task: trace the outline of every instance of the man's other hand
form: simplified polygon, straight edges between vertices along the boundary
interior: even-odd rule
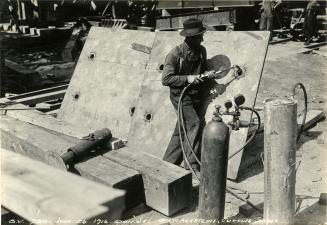
[[[223,94],[226,90],[226,86],[223,84],[219,84],[215,87],[219,95]]]
[[[218,84],[212,89],[211,89],[210,93],[214,99],[225,92],[226,90],[226,85],[222,84]]]
[[[197,84],[204,81],[202,80],[204,79],[201,79],[200,75],[188,75],[187,78],[188,83],[192,83]]]

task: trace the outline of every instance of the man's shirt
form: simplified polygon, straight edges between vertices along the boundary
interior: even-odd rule
[[[169,52],[166,58],[162,74],[162,83],[164,86],[168,86],[172,88],[183,88],[188,84],[187,79],[187,75],[198,75],[204,72],[206,67],[206,49],[202,46],[200,46],[199,50],[195,50],[190,48],[184,41],[182,44],[176,47]]]

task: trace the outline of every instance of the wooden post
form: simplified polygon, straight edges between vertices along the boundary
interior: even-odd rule
[[[295,172],[296,164],[296,149],[295,149],[297,130],[297,102],[292,99],[268,99],[265,103],[265,109],[264,154],[264,192],[264,216],[265,224],[285,224],[289,225],[294,223],[295,205],[295,182],[296,176]]]

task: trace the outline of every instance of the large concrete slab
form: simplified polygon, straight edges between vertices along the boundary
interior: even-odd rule
[[[164,63],[164,60],[169,51],[182,41],[182,37],[179,36],[178,32],[158,32],[156,36],[151,53],[150,60],[147,67],[147,72],[144,77],[143,85],[137,105],[138,110],[136,111],[132,121],[131,129],[129,135],[129,144],[133,149],[143,151],[154,155],[161,158],[164,154],[174,128],[176,121],[176,115],[170,102],[169,97],[169,88],[161,86],[161,71],[158,70],[159,66]],[[254,106],[255,101],[259,85],[268,44],[269,33],[265,32],[207,32],[204,37],[205,40],[203,44],[207,49],[208,60],[219,59],[217,64],[226,65],[228,64],[233,65],[235,64],[246,67],[245,77],[234,81],[227,87],[226,92],[214,99],[208,99],[207,104],[206,122],[210,121],[215,104],[223,105],[225,100],[233,98],[237,94],[243,94],[246,99],[245,105],[250,107]],[[240,148],[245,143],[247,136],[248,128],[242,128],[238,131],[232,131],[230,141],[230,154],[232,154]],[[236,178],[242,154],[242,152],[231,159],[229,162],[228,177],[232,179]],[[217,80],[218,83],[224,84],[231,79],[231,74],[227,74],[224,78]],[[242,113],[241,119],[250,121],[251,113]],[[231,118],[227,116],[223,118],[227,123]],[[249,52],[253,52],[253,55],[249,56]],[[217,68],[214,63],[212,66]]]
[[[59,118],[74,124],[82,125],[90,129],[100,129],[104,127],[110,128],[116,137],[128,138],[129,146],[136,151],[143,151],[162,158],[168,144],[176,122],[176,115],[169,99],[169,89],[161,85],[161,73],[160,68],[163,64],[166,56],[170,50],[183,41],[178,32],[159,32],[155,33],[136,31],[114,31],[103,28],[92,28],[89,36],[80,58],[59,113]],[[246,72],[244,77],[231,83],[223,94],[214,100],[209,98],[206,103],[207,107],[206,121],[210,121],[215,104],[223,105],[224,101],[232,98],[237,94],[243,94],[246,98],[246,106],[253,107],[255,102],[267,49],[269,34],[265,32],[206,32],[203,45],[207,48],[208,62],[213,68],[217,69],[221,66],[227,66],[237,64],[246,68]],[[231,133],[230,146],[230,155],[245,144],[248,132],[247,127]],[[228,176],[232,179],[236,179],[242,152],[232,158],[229,162]],[[148,54],[131,49],[131,44],[135,42],[152,48],[150,58]],[[226,84],[231,78],[231,73],[216,82]],[[244,112],[241,117],[242,120],[250,121],[251,113]],[[224,121],[227,122],[232,118],[224,116]],[[250,57],[249,52],[254,52]]]
[[[89,34],[75,70],[58,115],[59,118],[65,121],[69,121],[73,124],[80,124],[94,130],[108,127],[113,133],[117,137],[127,138],[131,119],[133,114],[130,110],[136,106],[136,101],[138,97],[143,77],[144,72],[149,55],[131,48],[132,43],[136,43],[151,47],[154,39],[155,34],[150,32],[136,31],[113,30],[106,28],[92,27]]]

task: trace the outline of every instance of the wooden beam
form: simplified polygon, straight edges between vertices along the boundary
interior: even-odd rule
[[[121,187],[130,185],[129,181],[135,185],[136,190],[129,190],[133,193],[139,189],[139,179],[136,175],[122,169],[122,166],[138,171],[142,174],[145,192],[138,192],[139,199],[145,195],[146,203],[151,207],[167,215],[171,215],[183,208],[188,206],[192,187],[191,174],[180,168],[149,155],[145,154],[131,152],[126,155],[122,150],[112,151],[112,155],[108,153],[103,157],[107,157],[105,163],[101,161],[103,159],[95,159],[79,164],[75,166],[78,172],[83,176],[90,177],[112,186]],[[14,119],[8,116],[0,116],[1,126],[1,131],[2,147],[8,148],[47,163],[45,152],[50,151],[60,154],[64,153],[67,149],[77,143],[77,139]],[[54,117],[50,123],[45,117],[30,110],[28,111],[8,111],[7,113],[13,114],[22,118],[31,118],[36,120],[42,118],[44,123],[55,126],[57,120]],[[121,180],[116,183],[116,176],[113,167],[125,172],[119,173]],[[137,202],[138,200],[128,198],[130,204]],[[103,170],[94,168],[101,164]],[[108,179],[111,175],[114,178]]]
[[[58,90],[60,91],[56,91],[43,94],[32,96],[15,100],[15,102],[20,103],[27,105],[32,105],[43,102],[55,99],[64,98],[66,91],[67,90]]]
[[[325,119],[326,115],[325,114],[322,110],[309,110],[307,113],[306,119],[304,127],[304,131],[309,129],[317,123],[322,120]],[[297,122],[299,127],[302,125],[303,115],[297,117]],[[256,126],[251,126],[249,129],[249,135],[247,136],[251,136],[256,129]],[[259,132],[262,132],[264,129],[264,125],[263,121],[260,122],[262,122],[260,127]],[[262,117],[261,119],[263,119]]]
[[[42,112],[46,112],[54,110],[59,109],[61,105],[61,102],[52,104],[45,102],[41,102],[43,103],[39,103],[35,105],[36,106],[31,108],[34,109],[38,110]]]
[[[55,118],[49,115],[47,115],[39,111],[32,109],[27,106],[20,104],[9,106],[3,109],[0,109],[0,111],[5,111],[6,115],[19,120],[39,126],[53,131],[73,137],[80,139],[95,131],[90,129],[79,126],[72,125],[68,122],[63,121]],[[15,109],[25,109],[30,109],[31,110],[12,110]]]
[[[25,75],[33,75],[39,73],[35,71],[23,66],[22,65],[7,59],[5,59],[5,66],[14,71],[20,74]]]
[[[170,216],[182,209],[188,207],[191,199],[192,185],[192,178],[191,173],[179,167],[148,154],[137,151],[130,148],[127,148],[116,151],[110,151],[103,156],[109,159],[124,166],[138,171],[142,174],[144,186],[146,204],[157,211],[161,212],[165,215]]]
[[[304,131],[309,129],[313,127],[316,123],[322,120],[326,117],[324,112],[321,110],[309,110],[307,114],[305,124],[303,129]],[[302,124],[303,117],[301,116],[300,115],[297,119],[297,122],[300,127]]]
[[[80,140],[55,132],[18,120],[12,118],[8,116],[1,116],[0,121],[1,125],[0,129],[1,141],[1,147],[21,154],[42,162],[48,163],[47,156],[47,152],[54,152],[60,155],[66,152],[68,148],[72,147],[80,141]],[[91,180],[116,188],[126,190],[126,208],[130,208],[144,201],[144,191],[142,178],[140,173],[134,170],[130,169],[101,156],[99,156],[78,164],[71,171]]]
[[[95,218],[105,218],[109,220],[114,220],[120,218],[124,207],[124,192],[119,190],[104,186],[69,173],[55,169],[40,162],[35,161],[19,154],[1,149],[2,174],[1,191],[1,204],[11,211],[31,222],[36,223],[41,220],[46,224],[55,224],[60,220],[66,220],[71,221],[69,224],[77,223],[77,221]]]
[[[188,14],[177,16],[164,17],[156,19],[156,29],[163,30],[161,29],[182,28],[183,26],[183,22],[188,19],[196,17],[204,21],[207,26],[229,25],[230,25],[235,22],[231,16],[231,15],[235,13],[234,10],[228,10],[224,11],[210,11],[207,13],[203,13],[195,15],[194,14],[188,15]]]
[[[146,46],[141,44],[136,43],[132,43],[131,48],[138,51],[143,52],[147,54],[150,54],[151,52],[151,47]]]
[[[62,90],[66,90],[68,87],[68,85],[61,85],[59,86],[53,87],[39,90],[30,92],[28,92],[21,94],[9,97],[6,99],[13,100],[22,99],[28,97],[37,96],[35,95],[40,95],[48,93]]]
[[[29,157],[38,161],[47,162],[45,153],[48,151],[55,152],[60,155],[65,152],[71,147],[78,143],[78,139],[69,137],[59,134],[50,131],[43,128],[26,123],[8,116],[0,116],[1,125],[0,129],[1,133],[1,147],[10,150],[14,151]]]

